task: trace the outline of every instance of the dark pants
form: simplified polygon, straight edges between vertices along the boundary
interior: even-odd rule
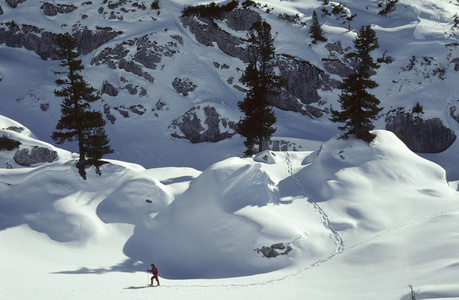
[[[153,280],[156,279],[157,285],[161,285],[160,284],[158,277],[155,275],[154,274],[151,278],[151,285],[153,285]]]

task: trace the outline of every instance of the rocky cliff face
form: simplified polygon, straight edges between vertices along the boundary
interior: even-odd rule
[[[35,26],[23,24],[22,26],[12,22],[0,24],[0,44],[4,44],[8,47],[17,48],[23,47],[28,50],[33,51],[39,55],[43,59],[57,59],[54,51],[56,47],[54,43],[55,34],[51,32],[41,29]],[[83,55],[87,54],[104,44],[118,35],[120,33],[115,31],[111,28],[106,28],[98,27],[94,30],[91,30],[86,27],[81,28],[75,28],[74,35],[78,42],[78,52]]]
[[[273,106],[285,110],[298,112],[313,117],[321,117],[326,110],[312,104],[318,104],[321,99],[317,91],[320,89],[329,90],[339,84],[335,81],[331,80],[329,76],[321,70],[310,63],[291,56],[283,55],[277,55],[275,67],[279,69],[282,76],[287,80],[287,84],[279,96],[276,96],[271,99]],[[235,36],[222,29],[212,18],[204,18],[197,15],[182,16],[181,20],[184,26],[193,33],[198,41],[207,46],[213,46],[215,43],[219,49],[225,53],[233,57],[238,58],[245,62],[248,62],[248,55],[245,40]],[[237,8],[229,12],[222,13],[219,17],[232,29],[238,31],[247,31],[257,21],[261,20],[260,14],[249,9]]]
[[[452,130],[444,125],[441,120],[436,118],[424,120],[419,116],[401,111],[397,111],[389,115],[386,119],[386,129],[393,132],[406,144],[408,148],[415,152],[426,153],[438,153],[447,149],[455,140],[456,136]]]

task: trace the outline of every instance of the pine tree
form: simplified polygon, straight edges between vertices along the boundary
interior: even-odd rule
[[[354,42],[354,45],[357,51],[348,55],[356,59],[358,65],[354,73],[350,74],[343,82],[340,87],[342,90],[338,101],[341,105],[342,111],[336,111],[332,109],[331,121],[335,122],[344,123],[346,125],[337,127],[343,131],[347,131],[340,137],[346,139],[352,134],[364,141],[370,144],[376,136],[371,132],[374,128],[372,121],[378,119],[378,114],[383,109],[379,107],[380,101],[366,90],[377,88],[378,84],[374,81],[370,79],[379,65],[373,61],[370,53],[380,47],[375,33],[370,26],[362,26]]]
[[[95,164],[99,173],[100,160],[104,154],[108,154],[113,152],[109,144],[109,140],[104,130],[105,122],[100,112],[90,110],[90,103],[98,100],[101,98],[96,94],[96,90],[85,81],[80,73],[84,68],[81,59],[78,59],[79,55],[76,51],[78,45],[76,39],[68,33],[56,35],[55,41],[57,48],[56,53],[61,60],[60,67],[68,68],[68,71],[54,73],[59,74],[65,74],[66,78],[55,80],[56,84],[63,87],[54,91],[55,96],[64,98],[61,107],[61,116],[56,126],[57,130],[52,133],[52,139],[58,144],[69,142],[77,141],[79,150],[79,159],[77,167],[81,176],[86,179],[85,167],[87,162],[85,157],[88,156],[91,163]]]
[[[321,26],[318,19],[316,12],[317,11],[313,11],[312,18],[312,23],[310,27],[310,31],[309,32],[314,44],[318,42],[324,42],[328,40],[324,37],[323,36]]]
[[[251,28],[248,33],[249,64],[240,79],[240,82],[245,84],[249,89],[243,101],[238,102],[238,106],[246,116],[238,122],[238,133],[247,139],[244,143],[247,149],[244,153],[248,156],[254,154],[253,148],[257,143],[259,152],[263,151],[264,143],[269,141],[276,128],[271,127],[277,122],[272,107],[268,97],[277,94],[281,84],[281,80],[280,76],[276,75],[273,70],[273,62],[275,55],[274,39],[271,34],[271,26],[265,21],[257,21]]]

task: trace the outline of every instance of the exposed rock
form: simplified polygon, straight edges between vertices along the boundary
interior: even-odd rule
[[[102,27],[96,26],[96,30],[91,30],[85,27],[75,30],[74,35],[77,40],[78,44],[78,52],[82,55],[88,54],[102,45],[106,43],[123,32],[116,32],[113,28],[109,27]]]
[[[457,73],[459,70],[459,57],[457,58],[455,58],[450,61],[454,64],[454,69]]]
[[[450,109],[450,114],[453,119],[457,122],[459,123],[459,109],[458,111],[457,106],[451,106]]]
[[[143,115],[146,111],[145,107],[143,105],[137,104],[139,105],[133,105],[129,107],[129,110],[134,113],[138,115]]]
[[[105,104],[104,107],[104,113],[107,119],[109,120],[111,124],[115,124],[116,120],[116,117],[112,114],[111,113],[111,107],[107,104]]]
[[[118,66],[120,69],[124,69],[125,71],[129,72],[146,79],[150,82],[153,83],[154,81],[154,77],[150,74],[144,71],[141,65],[136,63],[133,61],[129,61],[123,58],[119,60]]]
[[[350,49],[343,49],[342,45],[340,41],[333,43],[328,43],[324,46],[329,52],[329,58],[323,58],[322,61],[324,67],[330,74],[334,74],[339,76],[343,78],[351,74],[354,70],[356,66],[356,61],[345,56],[345,52]]]
[[[163,102],[160,100],[162,99],[158,100],[156,104],[154,109],[152,110],[162,110],[160,111],[164,110],[164,108],[166,105],[167,104]]]
[[[27,0],[5,0],[5,2],[9,4],[10,7],[15,8],[20,4],[26,1]]]
[[[109,1],[107,6],[108,6],[109,9],[115,9],[126,4],[128,2],[125,0],[121,0],[117,2]]]
[[[152,34],[126,41],[122,43],[118,44],[112,48],[110,47],[106,47],[91,60],[91,65],[97,65],[104,64],[113,69],[119,68],[144,78],[151,82],[154,82],[154,78],[148,72],[144,71],[144,68],[151,69],[156,69],[157,65],[161,60],[163,56],[171,57],[178,52],[178,46],[176,42],[170,42],[165,45],[159,45],[156,41],[152,41],[151,38]]]
[[[54,43],[55,34],[31,25],[18,25],[12,22],[6,24],[8,28],[0,28],[0,44],[4,44],[8,47],[17,48],[21,48],[23,47],[28,50],[33,51],[39,55],[43,59],[58,59],[55,52],[56,47]],[[75,31],[74,35],[78,42],[78,52],[83,55],[87,54],[117,36],[119,33],[110,28],[105,28],[97,27],[95,31],[84,27]]]
[[[343,78],[348,76],[348,75],[352,74],[353,70],[350,66],[344,63],[341,60],[337,59],[333,59],[325,58],[321,60],[323,64],[325,69],[331,74],[335,74]]]
[[[270,140],[268,143],[268,147],[273,151],[294,151],[299,149],[297,148],[301,148],[301,146],[297,146],[297,144],[289,141],[281,140]]]
[[[317,102],[321,99],[317,91],[318,89],[329,90],[338,86],[338,82],[331,80],[327,74],[307,61],[301,60],[290,56],[282,55],[278,55],[276,61],[276,65],[279,69],[282,77],[286,80],[286,84],[285,89],[277,96],[271,98],[272,105],[280,109],[294,111],[315,117],[321,117],[324,111],[310,105]]]
[[[287,79],[287,85],[278,96],[272,97],[271,101],[274,106],[284,110],[295,111],[313,117],[321,117],[327,110],[313,106],[312,103],[318,103],[321,99],[316,89],[330,90],[339,86],[339,82],[332,79],[324,72],[310,63],[287,55],[277,55],[275,67],[279,69],[283,77]],[[196,15],[181,16],[182,24],[192,32],[198,41],[203,44],[209,46],[217,45],[220,50],[229,55],[240,59],[245,62],[248,62],[248,53],[244,40],[238,37],[232,35],[219,27],[212,19],[202,18]],[[249,9],[236,9],[230,12],[222,14],[222,19],[226,21],[229,27],[236,30],[248,30],[257,20],[261,19],[259,14]],[[232,85],[236,89],[245,92],[243,88],[237,85]],[[239,20],[244,16],[248,18],[245,21]]]
[[[131,95],[134,95],[138,93],[138,91],[137,87],[135,87],[131,84],[127,84],[125,87]]]
[[[10,130],[15,132],[20,133],[23,131],[24,131],[25,128],[24,127],[10,126],[11,127],[7,127],[6,130]]]
[[[210,106],[200,107],[202,106],[194,106],[181,117],[173,121],[169,128],[173,137],[189,140],[191,143],[210,142],[216,142],[230,138],[236,134],[235,127],[236,129],[236,123],[225,118],[222,118],[215,108]],[[204,120],[200,119],[200,116],[205,116]]]
[[[58,158],[57,152],[43,147],[34,146],[32,149],[22,149],[17,151],[13,157],[16,163],[23,166],[29,166],[33,164],[42,163],[46,162],[50,163]]]
[[[209,19],[198,19],[194,15],[180,17],[184,26],[190,30],[190,32],[194,34],[197,41],[207,46],[212,46],[216,44],[220,50],[229,55],[243,60],[244,61],[248,61],[248,56],[246,48],[245,50],[243,40],[238,37],[232,35],[222,29],[211,20]]]
[[[1,6],[0,7],[0,15],[3,15],[4,13],[4,12]]]
[[[101,90],[101,94],[106,94],[110,96],[117,96],[119,92],[118,91],[115,87],[106,81],[104,81]]]
[[[141,116],[142,115],[146,112],[146,110],[144,106],[139,104],[137,105],[132,105],[128,107],[127,108],[123,105],[116,107],[113,108],[118,111],[123,117],[128,118],[130,117],[130,112]]]
[[[408,148],[415,152],[428,153],[437,153],[445,150],[455,141],[456,136],[452,130],[444,125],[440,119],[436,118],[425,120],[418,116],[413,116],[413,114],[405,113],[400,110],[395,112],[391,112],[386,119],[386,129],[393,132],[406,144]]]
[[[60,14],[67,14],[72,12],[76,10],[78,7],[73,5],[59,4],[54,5],[54,4],[46,2],[41,6],[41,10],[42,8],[44,14],[48,16],[55,16],[59,13]]]
[[[238,31],[245,31],[251,28],[254,23],[262,20],[260,14],[254,11],[246,9],[237,8],[227,13],[224,17],[228,26],[232,29]]]
[[[184,96],[188,96],[189,92],[194,91],[197,86],[187,78],[183,80],[179,78],[175,78],[173,82],[172,81],[172,86],[177,92],[182,94]]]
[[[294,249],[289,245],[285,246],[282,242],[277,244],[273,244],[272,246],[264,246],[261,248],[254,249],[258,252],[256,253],[262,253],[264,258],[265,257],[270,258],[274,258],[280,255],[286,255],[291,251]]]
[[[50,106],[50,104],[48,103],[41,103],[40,105],[40,109],[43,111],[48,111],[48,110]]]

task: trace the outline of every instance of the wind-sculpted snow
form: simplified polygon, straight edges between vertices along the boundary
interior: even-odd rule
[[[0,151],[0,166],[11,160],[12,169],[0,169],[0,241],[2,245],[1,276],[0,294],[13,298],[29,298],[32,292],[39,298],[53,297],[75,299],[84,295],[87,299],[130,298],[152,296],[144,289],[145,271],[151,262],[159,265],[162,287],[155,291],[155,298],[163,299],[187,296],[192,299],[233,299],[238,293],[255,295],[263,299],[296,298],[298,293],[312,295],[313,299],[335,298],[338,293],[346,300],[365,299],[376,292],[374,299],[403,299],[407,294],[406,284],[412,283],[426,295],[459,297],[459,287],[456,282],[458,244],[455,230],[459,215],[459,196],[456,182],[448,186],[443,168],[414,154],[390,132],[376,131],[377,139],[370,145],[354,140],[328,140],[318,151],[282,152],[265,151],[252,158],[229,158],[213,165],[202,172],[188,168],[163,168],[146,170],[141,166],[115,160],[101,167],[102,177],[88,169],[88,180],[82,180],[75,167],[76,155],[55,147],[60,157],[54,162],[24,167],[14,163],[12,151]],[[35,139],[33,134],[21,124],[5,118],[0,118],[1,133],[28,146],[52,146]],[[268,258],[259,250],[281,246],[288,250],[284,254]],[[32,268],[39,284],[32,282],[25,287],[19,280]],[[382,284],[372,287],[375,279]],[[336,288],[326,289],[331,284]]]
[[[276,268],[256,257],[255,246],[257,240],[263,235],[263,227],[251,218],[240,216],[237,212],[247,207],[263,208],[278,202],[275,189],[267,174],[263,171],[259,165],[237,158],[233,158],[212,166],[192,182],[189,189],[175,200],[165,211],[161,212],[150,222],[135,228],[134,235],[128,242],[125,249],[127,255],[143,260],[150,258],[161,263],[163,269],[162,274],[168,278],[210,278],[249,275],[261,272],[271,271]],[[144,245],[143,249],[138,248],[139,243]],[[280,264],[285,265],[285,260]]]

